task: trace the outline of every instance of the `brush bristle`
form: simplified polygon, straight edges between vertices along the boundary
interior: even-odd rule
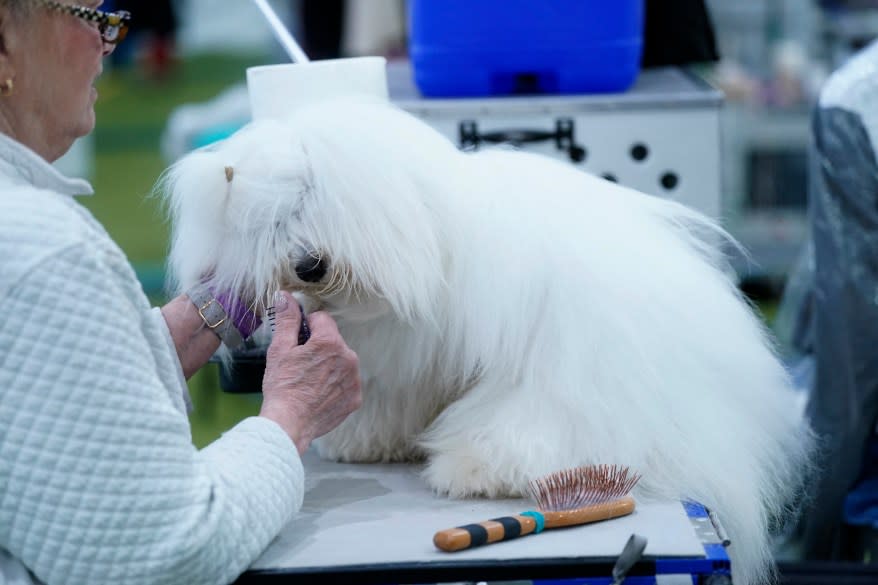
[[[594,465],[562,470],[531,481],[528,488],[539,509],[547,511],[563,511],[611,501],[627,495],[633,488],[640,478],[639,474],[630,471],[628,467],[617,465]]]

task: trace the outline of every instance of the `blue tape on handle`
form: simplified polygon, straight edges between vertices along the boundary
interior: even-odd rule
[[[537,511],[526,511],[519,514],[522,516],[528,516],[533,518],[535,522],[536,526],[534,533],[538,534],[544,530],[545,524],[545,520],[544,515]]]

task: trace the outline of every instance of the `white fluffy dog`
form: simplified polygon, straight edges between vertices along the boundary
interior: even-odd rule
[[[759,322],[728,277],[717,245],[725,235],[713,222],[684,206],[627,189],[546,157],[503,149],[464,154],[428,125],[385,103],[340,100],[302,109],[285,121],[254,123],[213,148],[192,153],[170,170],[167,184],[174,227],[171,264],[182,290],[211,273],[216,286],[265,300],[277,287],[299,292],[334,316],[346,341],[360,355],[364,384],[364,406],[318,444],[319,453],[330,459],[363,462],[426,459],[425,479],[436,491],[453,496],[520,494],[528,480],[563,468],[596,463],[623,463],[642,474],[639,495],[696,500],[717,512],[729,531],[735,583],[752,583],[770,574],[769,524],[784,511],[807,463],[812,440],[795,404],[794,392]]]

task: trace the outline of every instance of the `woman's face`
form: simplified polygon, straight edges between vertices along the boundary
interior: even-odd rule
[[[14,137],[52,162],[65,153],[76,139],[91,132],[95,125],[94,104],[97,94],[93,84],[101,72],[105,46],[95,24],[62,11],[52,10],[35,2],[31,12],[17,28],[4,27],[5,48],[14,80],[14,93],[10,96],[2,97],[15,112],[16,120],[11,121]],[[76,4],[96,9],[103,0],[80,0]]]

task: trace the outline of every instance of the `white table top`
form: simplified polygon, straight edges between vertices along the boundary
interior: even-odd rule
[[[507,562],[525,559],[556,562],[566,559],[615,559],[633,532],[649,539],[644,556],[654,558],[683,557],[704,558],[705,550],[680,502],[640,502],[632,515],[600,523],[545,531],[540,534],[453,553],[440,552],[432,544],[433,534],[439,530],[533,509],[533,504],[525,500],[451,500],[434,494],[418,475],[419,465],[340,464],[321,461],[312,451],[305,455],[306,493],[303,508],[253,566],[252,570],[311,573],[348,567],[385,565],[392,566],[411,566]]]

